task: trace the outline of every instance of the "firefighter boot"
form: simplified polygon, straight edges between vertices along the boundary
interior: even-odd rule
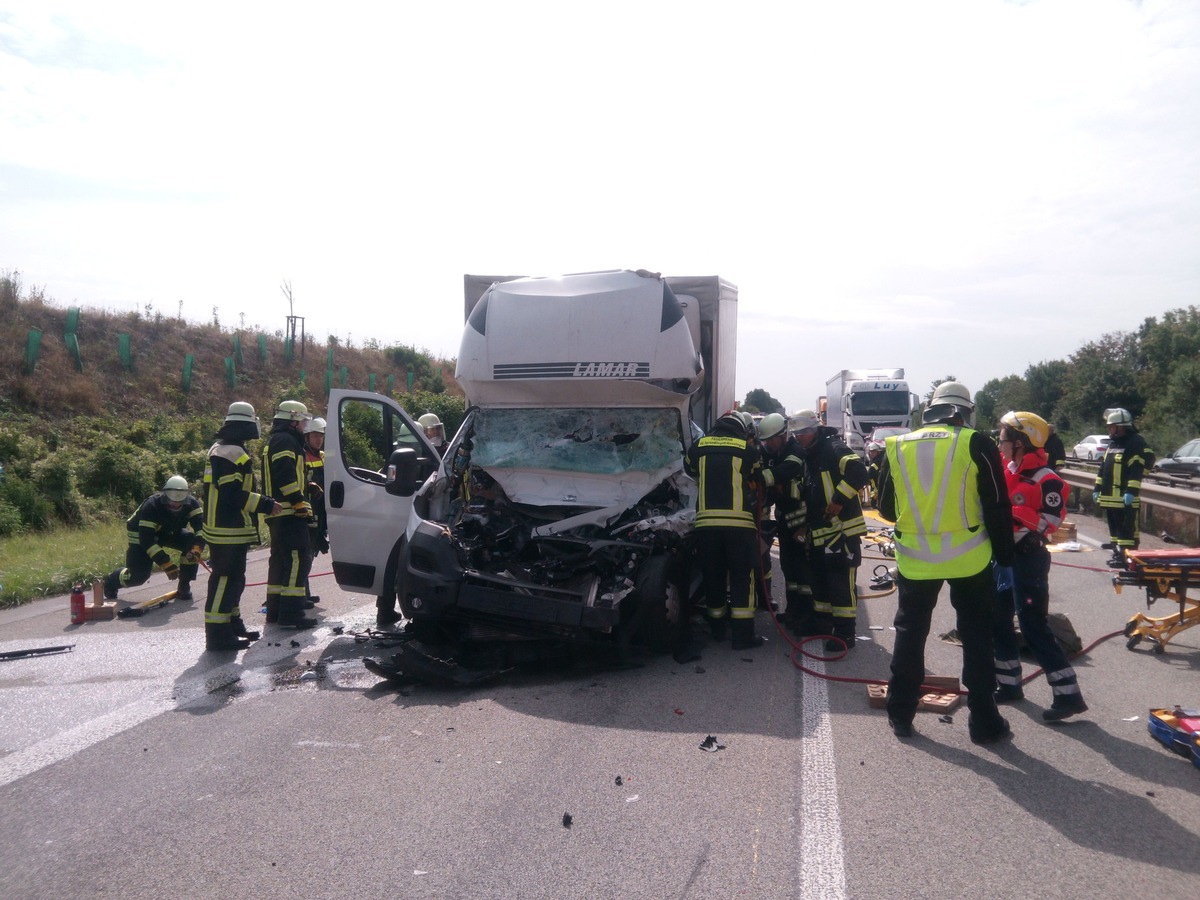
[[[388,597],[377,597],[376,602],[377,611],[376,618],[376,626],[379,628],[386,628],[393,625],[398,622],[403,618],[402,614],[396,610],[394,598]]]
[[[280,599],[278,595],[268,595],[264,608],[266,624],[273,624],[278,623],[280,612]]]
[[[231,623],[234,634],[238,637],[251,641],[255,641],[259,640],[261,636],[259,631],[248,629],[240,615],[236,615],[231,618]]]
[[[211,652],[229,652],[242,650],[250,647],[250,641],[239,637],[235,634],[231,623],[205,623],[206,651]]]
[[[303,615],[304,609],[304,601],[302,597],[287,597],[279,599],[279,610],[278,625],[282,628],[298,630],[304,630],[314,628],[318,625],[318,620],[314,618],[308,618]]]
[[[731,623],[732,645],[732,650],[744,650],[762,646],[764,642],[763,638],[754,633],[754,619],[736,619]]]
[[[191,588],[191,580],[185,581],[181,577],[178,583],[174,600],[182,602],[192,602],[194,598]]]

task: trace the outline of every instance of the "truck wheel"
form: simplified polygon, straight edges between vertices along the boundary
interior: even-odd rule
[[[677,581],[672,576],[671,558],[660,555],[651,557],[644,562],[639,572],[635,594],[637,605],[633,626],[633,641],[656,652],[666,652],[671,649],[674,627],[682,613],[682,598]]]

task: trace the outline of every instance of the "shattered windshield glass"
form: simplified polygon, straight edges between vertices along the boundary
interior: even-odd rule
[[[562,409],[479,409],[474,420],[472,463],[478,466],[504,468],[527,468],[601,474],[620,474],[628,472],[655,472],[678,463],[683,455],[679,412],[671,409],[617,408],[566,408]]]

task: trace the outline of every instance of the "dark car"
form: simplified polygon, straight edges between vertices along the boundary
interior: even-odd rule
[[[1193,439],[1168,456],[1157,461],[1153,467],[1153,471],[1160,474],[1186,476],[1200,475],[1200,439]]]

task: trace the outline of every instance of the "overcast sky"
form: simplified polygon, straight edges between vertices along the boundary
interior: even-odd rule
[[[811,405],[835,370],[868,366],[905,367],[914,391],[952,373],[972,387],[1072,353],[1084,343],[1200,301],[1200,3],[1127,0],[723,3],[689,2],[228,3],[0,2],[0,270],[15,270],[59,305],[146,311],[279,331],[290,309],[279,286],[288,280],[310,335],[409,344],[446,357],[458,356],[463,273],[544,275],[609,268],[644,268],[674,275],[720,274],[740,288],[738,395],[763,387],[790,409]]]

